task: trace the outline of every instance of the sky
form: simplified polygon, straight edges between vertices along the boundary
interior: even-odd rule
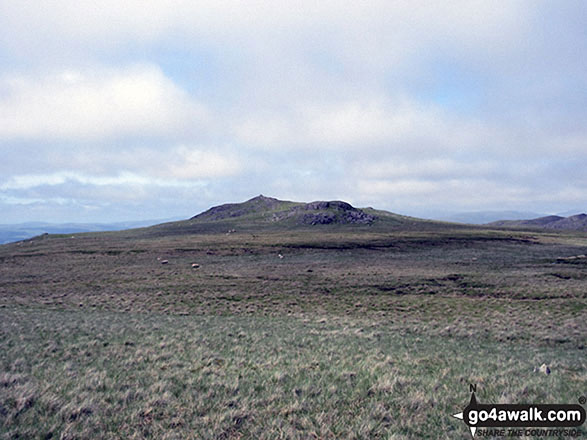
[[[260,194],[294,201],[344,200],[360,207],[371,206],[402,214],[433,218],[456,212],[512,210],[546,213],[587,210],[587,2],[581,0],[446,0],[284,1],[107,0],[0,0],[0,223],[37,222],[100,222],[189,217],[217,204],[246,200]]]

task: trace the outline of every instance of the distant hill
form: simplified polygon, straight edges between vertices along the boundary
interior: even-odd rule
[[[540,217],[544,215],[544,214],[534,212],[514,211],[484,211],[464,212],[454,213],[438,217],[439,220],[453,222],[472,224],[480,224],[478,225],[486,224],[491,222],[507,220],[521,220]]]
[[[405,216],[370,208],[357,208],[344,201],[315,201],[310,203],[287,201],[261,195],[241,203],[229,203],[213,207],[187,220],[157,225],[142,231],[141,234],[153,235],[230,232],[234,231],[279,230],[314,227],[345,228],[352,227],[383,231],[400,228],[437,228],[458,227],[457,225]]]
[[[261,195],[243,203],[227,204],[211,208],[207,211],[196,216],[191,219],[197,221],[220,221],[239,217],[263,220],[267,222],[285,222],[303,225],[330,224],[372,224],[376,217],[352,206],[346,202],[338,201],[322,201],[307,203],[289,202]]]
[[[510,227],[528,227],[549,229],[558,230],[581,231],[587,232],[587,214],[586,213],[565,217],[554,215],[525,220],[505,220],[488,223],[489,226]]]
[[[39,222],[32,222],[16,224],[0,224],[0,244],[4,244],[23,240],[47,233],[52,234],[70,234],[87,232],[110,231],[115,231],[148,226],[160,223],[163,220],[146,220],[144,221],[134,221],[111,223],[63,223],[59,224]]]
[[[137,238],[161,237],[169,235],[229,233],[236,232],[285,231],[298,229],[322,227],[334,232],[338,227],[342,231],[351,228],[366,228],[374,232],[384,232],[392,230],[431,230],[466,227],[457,224],[411,217],[371,208],[357,208],[344,201],[316,201],[307,203],[281,200],[260,195],[249,200],[239,203],[228,203],[213,207],[186,220],[175,220],[162,223],[155,221],[133,222],[106,224],[65,224],[31,223],[12,225],[0,225],[0,244],[8,243],[27,239],[45,234],[69,234],[91,232],[119,231],[120,237]]]

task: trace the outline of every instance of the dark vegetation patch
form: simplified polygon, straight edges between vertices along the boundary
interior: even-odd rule
[[[573,280],[571,279],[582,280],[587,279],[587,272],[575,272],[567,271],[565,272],[557,272],[547,273],[546,275],[565,280]]]

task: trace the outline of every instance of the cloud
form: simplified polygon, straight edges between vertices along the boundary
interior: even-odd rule
[[[239,173],[243,167],[242,160],[233,152],[226,150],[224,153],[199,149],[190,148],[186,146],[179,146],[170,152],[173,159],[167,161],[163,168],[163,176],[172,176],[178,179],[213,178],[232,176]]]
[[[389,149],[407,150],[418,153],[434,150],[447,152],[478,145],[479,135],[487,129],[474,120],[454,118],[451,114],[435,106],[419,104],[406,98],[388,102],[383,100],[367,99],[336,102],[298,102],[293,109],[280,115],[265,113],[249,115],[242,121],[237,121],[234,128],[235,138],[253,148],[268,149],[333,149],[341,151],[359,151]]]
[[[109,165],[103,168],[111,170],[106,174],[90,174],[82,168],[78,171],[68,170],[58,171],[46,174],[18,174],[10,177],[0,184],[0,191],[18,190],[34,188],[44,186],[55,186],[67,183],[76,183],[84,185],[103,186],[148,186],[171,187],[190,187],[204,179],[229,177],[239,174],[242,168],[241,162],[228,153],[223,153],[182,146],[160,152],[146,149],[126,151],[115,155],[103,155],[98,159]],[[118,167],[119,171],[113,173]]]
[[[43,205],[51,204],[64,205],[68,203],[68,200],[62,197],[48,198],[17,197],[0,194],[0,202],[9,205],[31,205],[36,204]]]
[[[54,170],[47,173],[15,173],[0,180],[0,204],[6,214],[6,219],[23,215],[22,206],[32,207],[29,213],[39,220],[65,215],[65,221],[84,216],[84,220],[109,221],[115,217],[119,220],[138,217],[136,212],[142,212],[142,217],[164,218],[181,213],[192,216],[199,211],[198,207],[189,208],[191,202],[196,201],[202,209],[210,195],[209,188],[214,181],[217,194],[219,186],[226,185],[243,171],[244,166],[238,155],[226,148],[181,145],[167,148],[137,148],[108,153],[98,151],[91,154],[85,151],[74,153],[68,157],[59,156],[48,168]],[[152,214],[144,214],[150,210]]]
[[[32,0],[22,0],[17,3],[2,2],[2,25],[7,31],[5,35],[19,36],[0,40],[4,46],[35,50],[35,44],[40,44],[36,51],[61,46],[62,52],[76,46],[81,48],[118,47],[129,41],[147,44],[174,36],[178,39],[192,38],[222,45],[256,42],[256,47],[269,38],[289,41],[302,35],[312,38],[315,32],[342,40],[341,52],[352,57],[375,58],[379,61],[395,60],[392,54],[384,54],[380,49],[394,49],[399,52],[405,40],[414,42],[412,48],[421,41],[427,44],[437,40],[468,41],[474,50],[481,44],[488,46],[511,40],[511,33],[524,26],[528,7],[537,2],[511,1],[497,7],[482,0],[459,0],[448,3],[423,1],[416,5],[409,0],[356,2],[327,0],[319,2],[304,0],[293,2],[258,0],[243,2],[234,0],[204,1],[174,0],[128,0],[123,3],[113,0],[102,0],[99,5],[90,0],[58,0],[44,5]],[[355,48],[372,49],[368,51],[354,51]]]
[[[423,159],[419,161],[408,160],[404,157],[383,158],[377,161],[371,160],[357,160],[353,172],[358,179],[368,175],[371,179],[393,179],[397,180],[408,179],[425,179],[429,182],[446,179],[456,176],[471,178],[482,176],[486,178],[498,174],[503,175],[503,169],[499,163],[487,160],[477,160],[473,162],[440,156]]]
[[[561,5],[543,1],[515,0],[496,6],[483,0],[411,1],[238,1],[138,0],[101,2],[61,0],[40,4],[34,0],[0,1],[0,152],[0,196],[4,203],[29,200],[40,213],[44,199],[50,207],[92,206],[95,214],[106,205],[112,212],[117,200],[136,207],[133,216],[162,217],[158,213],[190,204],[190,212],[229,200],[236,201],[260,193],[293,199],[341,198],[360,204],[396,210],[451,206],[469,209],[492,209],[506,203],[544,213],[562,204],[582,205],[586,181],[580,165],[587,159],[586,139],[587,91],[583,3],[572,1]],[[133,212],[121,206],[119,214]]]
[[[42,175],[21,175],[13,176],[4,183],[0,185],[0,190],[22,190],[41,187],[62,185],[68,183],[97,186],[130,186],[137,185],[139,186],[150,185],[170,187],[184,186],[188,183],[177,180],[158,180],[142,176],[128,172],[124,172],[117,175],[107,176],[91,176],[85,175],[75,172],[69,172],[68,171]]]
[[[123,68],[94,68],[90,70],[63,70],[57,73],[32,75],[3,75],[0,79],[0,139],[62,139],[99,140],[129,137],[171,136],[202,125],[208,115],[205,107],[191,98],[162,73],[160,69],[151,65],[136,65]]]
[[[464,210],[471,209],[475,210],[480,206],[496,207],[502,209],[520,206],[520,201],[536,196],[540,192],[524,185],[512,185],[508,182],[499,182],[481,177],[466,178],[454,177],[441,180],[413,179],[407,178],[394,180],[382,179],[363,179],[358,182],[358,191],[361,197],[379,201],[387,200],[387,204],[401,206],[408,211],[418,211],[422,212],[446,209],[446,199],[448,194],[451,201],[450,208]],[[554,197],[549,197],[549,201],[553,201]]]

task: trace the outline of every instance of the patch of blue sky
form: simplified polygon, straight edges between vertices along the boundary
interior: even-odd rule
[[[420,73],[406,83],[407,93],[413,98],[425,104],[431,104],[449,110],[452,114],[463,115],[474,115],[481,111],[487,100],[486,89],[488,85],[488,79],[481,73],[450,59],[440,59],[436,58],[427,63],[420,69]]]
[[[349,68],[348,63],[346,64],[335,54],[333,50],[329,50],[321,45],[315,45],[310,47],[305,52],[305,57],[311,66],[313,66],[325,74],[335,76],[346,77],[354,72],[349,72]]]
[[[192,95],[199,98],[213,98],[218,99],[222,95],[227,83],[223,79],[226,75],[227,70],[223,63],[219,58],[217,53],[203,49],[185,48],[174,47],[170,48],[161,46],[152,49],[152,53],[148,55],[148,59],[155,60],[166,76],[172,79],[181,88]]]

